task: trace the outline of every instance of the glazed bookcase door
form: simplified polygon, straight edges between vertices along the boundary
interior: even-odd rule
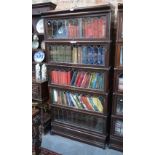
[[[63,86],[61,87],[67,86],[71,88],[76,88],[74,89],[81,88],[85,90],[85,91],[94,90],[105,92],[108,92],[109,88],[109,82],[108,84],[109,75],[109,71],[95,71],[91,69],[89,70],[85,70],[84,68],[78,69],[70,67],[59,67],[51,66],[48,68],[49,78],[49,85],[56,84],[54,85]]]
[[[118,43],[116,46],[116,51],[115,64],[116,67],[123,67],[123,44],[122,43]]]
[[[109,46],[105,44],[92,44],[88,43],[82,44],[79,43],[75,44],[69,43],[64,44],[48,42],[46,44],[46,49],[48,52],[48,62],[51,63],[57,63],[61,64],[62,63],[79,65],[88,66],[98,67],[99,66],[107,67],[110,65],[109,58],[110,53],[109,52]]]
[[[99,115],[103,115],[101,114],[107,115],[108,113],[109,108],[108,101],[108,95],[90,94],[90,93],[75,91],[67,89],[61,90],[63,89],[57,88],[55,88],[54,86],[50,88],[50,97],[51,105],[54,107],[60,107],[65,109],[69,109],[75,111],[84,112],[88,112],[94,114],[92,113]]]
[[[123,121],[121,119],[113,118],[112,119],[112,135],[116,136],[117,137],[122,138],[123,136]]]
[[[114,74],[115,83],[114,86],[115,84],[114,91],[116,92],[123,93],[123,70],[115,70],[115,74],[114,72],[115,76]]]
[[[49,19],[49,17],[45,18],[46,34],[46,36],[48,40],[65,39],[73,40],[76,39],[105,39],[103,40],[109,39],[109,31],[110,31],[108,27],[109,25],[109,19],[110,19],[109,15],[101,14],[99,15],[88,15],[68,17],[66,19],[66,17],[62,15],[61,18],[51,16]]]
[[[123,116],[123,95],[121,94],[122,95],[118,94],[114,94],[113,97],[113,113],[114,115],[118,115]]]
[[[72,111],[68,109],[69,110],[65,110],[61,108],[55,107],[54,108],[53,106],[52,111],[54,114],[54,120],[52,121],[57,122],[64,124],[67,124],[71,126],[83,129],[90,131],[101,133],[105,133],[106,131],[106,127],[105,129],[106,125],[105,126],[106,122],[106,118],[105,120],[102,116],[99,117],[83,113]]]
[[[120,11],[118,14],[118,22],[117,28],[118,30],[117,35],[118,39],[117,37],[118,41],[123,41],[123,12]]]

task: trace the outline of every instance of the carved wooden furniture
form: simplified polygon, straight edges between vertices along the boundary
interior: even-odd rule
[[[33,109],[32,112],[32,147],[33,145],[32,149],[33,148],[32,152],[35,152],[36,155],[39,155],[40,154],[40,150],[42,138],[41,134],[42,136],[41,129],[41,120],[40,113],[38,109]]]
[[[114,78],[114,84],[113,99],[112,112],[111,120],[111,124],[110,143],[110,148],[116,149],[122,151],[123,151],[123,4],[118,4],[118,9],[117,22],[117,26],[116,45],[115,59]]]
[[[32,41],[35,35],[37,35],[39,44],[38,48],[32,49],[32,102],[35,102],[35,105],[32,105],[36,107],[40,110],[41,119],[42,129],[43,132],[49,128],[51,119],[51,115],[50,115],[48,110],[46,110],[45,109],[45,107],[48,103],[49,96],[48,87],[48,81],[43,80],[37,81],[36,82],[35,73],[35,66],[37,63],[35,62],[33,57],[35,52],[39,50],[42,50],[45,52],[45,58],[43,62],[38,64],[43,65],[45,62],[46,64],[46,51],[43,49],[41,49],[41,44],[44,40],[44,33],[42,33],[38,32],[37,25],[40,20],[42,20],[41,14],[44,12],[55,9],[56,5],[54,3],[48,2],[47,3],[43,3],[33,4],[32,7]],[[47,106],[46,108],[47,109]]]
[[[47,54],[48,71],[50,98],[52,117],[53,118],[51,123],[52,127],[51,132],[53,134],[57,134],[71,138],[80,141],[95,145],[100,147],[105,148],[105,146],[108,134],[108,124],[110,108],[109,98],[109,94],[112,89],[111,78],[111,68],[113,59],[112,58],[113,56],[111,48],[112,46],[112,32],[114,23],[114,10],[113,6],[109,5],[102,5],[100,6],[89,7],[83,8],[77,8],[68,10],[56,11],[50,11],[43,13],[44,22],[45,30],[45,42]],[[54,73],[51,77],[51,71],[62,72],[68,72],[72,73],[67,78],[73,78],[73,72],[81,72],[96,73],[103,76],[102,89],[89,88],[85,88],[74,86],[69,82],[67,84],[57,83],[51,82],[54,77]],[[72,100],[71,102],[76,99],[76,104],[84,105],[84,101],[80,101],[80,96],[83,100],[87,98],[87,101],[94,98],[93,103],[89,101],[89,105],[94,103],[101,102],[103,107],[103,111],[99,111],[91,110],[88,107],[84,109],[67,105],[65,105],[65,98],[67,98],[67,103],[70,103],[69,98]],[[57,76],[56,80],[60,79],[61,82],[65,79],[61,80],[62,76]],[[57,98],[56,91],[58,94],[58,103],[54,102]],[[67,95],[62,97],[61,98],[60,94]],[[70,97],[68,97],[67,97],[68,93]],[[71,93],[73,98],[71,99]]]

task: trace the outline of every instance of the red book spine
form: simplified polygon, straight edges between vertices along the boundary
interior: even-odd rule
[[[82,72],[78,82],[77,85],[79,87],[80,87],[85,74],[86,73]]]
[[[61,71],[61,76],[60,74],[61,78],[61,84],[63,85],[65,80],[63,79],[65,78],[64,75],[64,71]]]
[[[60,80],[59,75],[59,71],[55,71],[55,83],[57,83],[58,84]]]
[[[67,85],[70,85],[71,77],[71,71],[68,71],[67,74],[67,78],[68,76],[67,81]]]
[[[84,88],[88,88],[89,82],[91,78],[91,77],[90,73],[87,77],[84,87]]]
[[[92,110],[93,110],[92,106],[90,104],[87,99],[87,97],[83,96],[81,97],[84,104],[86,105],[87,109]]]
[[[87,76],[88,76],[87,73],[85,73],[83,79],[81,83],[81,87],[85,87],[84,86],[86,82]]]
[[[76,84],[80,75],[80,72],[78,72],[76,76],[76,77],[75,81],[73,85],[76,86]]]
[[[75,86],[77,86],[80,80],[81,74],[82,76],[82,72],[79,72],[79,74],[76,81]]]
[[[54,75],[52,70],[50,73],[51,83],[53,83],[54,79]]]
[[[68,72],[66,71],[65,70],[64,75],[65,79],[64,84],[67,85],[68,81]]]
[[[99,33],[99,38],[102,38],[103,36],[103,18],[100,18],[99,21],[99,25],[98,23],[99,29],[98,27]]]

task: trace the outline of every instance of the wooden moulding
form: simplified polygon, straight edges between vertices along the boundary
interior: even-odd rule
[[[48,90],[48,81],[34,82],[33,80],[32,85],[32,100],[38,101],[41,102],[47,101],[49,97]]]
[[[123,139],[122,141],[117,138],[113,136],[110,136],[110,140],[109,147],[110,148],[123,152]]]
[[[56,4],[55,4],[51,2],[45,2],[47,3],[42,3],[32,4],[32,15],[42,15],[40,14],[47,11],[54,10],[56,8]]]
[[[107,136],[105,135],[97,134],[93,132],[88,132],[85,130],[80,130],[77,128],[69,126],[63,125],[59,123],[54,122],[53,121],[52,126],[51,134],[56,134],[66,137],[79,141],[89,144],[94,145],[98,147],[105,148],[105,145]]]

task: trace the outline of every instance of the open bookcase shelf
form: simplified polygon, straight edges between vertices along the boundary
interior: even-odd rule
[[[111,105],[110,96],[111,92],[113,89],[113,62],[114,58],[113,47],[113,38],[114,20],[114,8],[110,5],[102,5],[95,7],[75,8],[74,10],[54,11],[50,11],[43,13],[45,32],[45,47],[47,54],[48,78],[49,95],[51,108],[52,118],[51,126],[52,125],[51,133],[55,133],[64,136],[104,148],[106,143],[107,137],[109,130],[109,117]]]

